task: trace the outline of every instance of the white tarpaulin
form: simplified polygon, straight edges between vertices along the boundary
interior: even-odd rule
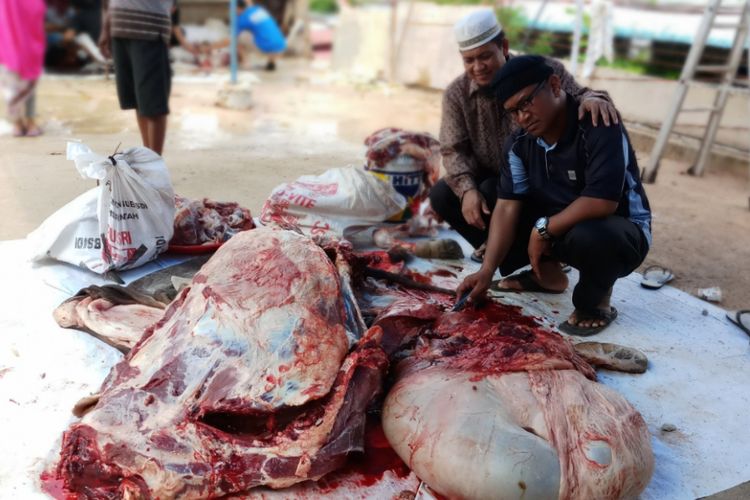
[[[621,313],[615,323],[594,339],[640,348],[649,358],[649,369],[643,376],[600,371],[600,381],[617,389],[643,414],[651,433],[656,465],[654,476],[642,499],[692,499],[728,488],[750,479],[750,462],[746,459],[750,444],[750,384],[746,381],[750,370],[750,339],[724,317],[724,310],[668,286],[656,291],[642,290],[637,273],[617,282],[612,301]],[[122,357],[120,353],[82,332],[60,329],[52,319],[52,309],[84,285],[103,283],[103,278],[60,263],[33,269],[26,261],[26,241],[0,242],[0,269],[6,285],[0,292],[2,344],[0,354],[0,438],[4,451],[0,460],[0,498],[44,498],[37,479],[48,461],[59,452],[60,437],[74,417],[69,413],[74,403],[81,397],[96,391],[111,367]],[[564,295],[504,294],[502,300],[524,306],[527,312],[556,324],[565,319],[570,310],[570,288]],[[123,274],[129,281],[171,263],[163,257],[143,268]],[[676,431],[667,433],[660,430],[664,423],[676,425]],[[466,260],[465,273],[477,268]],[[440,237],[456,237],[445,232]],[[575,283],[575,270],[569,277]]]

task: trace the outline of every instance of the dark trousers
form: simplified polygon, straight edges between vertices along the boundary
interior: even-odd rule
[[[463,216],[461,208],[461,201],[450,188],[443,178],[432,187],[429,195],[431,208],[476,249],[487,241],[491,213],[483,216],[487,229],[483,231],[467,223]],[[478,188],[487,203],[490,213],[494,208],[497,198],[496,186],[497,182],[497,177],[490,177],[479,181]]]
[[[639,227],[624,217],[613,215],[604,218],[587,220],[577,224],[564,235],[553,242],[552,249],[552,257],[568,264],[578,270],[580,277],[573,293],[573,304],[578,311],[591,312],[597,308],[617,279],[628,275],[642,263],[648,251],[648,243],[645,236]],[[528,254],[528,243],[533,224],[540,215],[524,208],[517,227],[514,243],[500,267],[501,275],[506,276],[529,263]]]

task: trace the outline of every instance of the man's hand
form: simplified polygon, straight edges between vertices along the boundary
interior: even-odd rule
[[[441,223],[445,220],[433,209],[431,205],[428,205],[423,214],[424,217],[427,218],[431,225],[433,219],[437,223]]]
[[[100,50],[102,54],[105,58],[110,59],[112,55],[111,50],[111,36],[110,27],[109,12],[103,13],[102,18],[101,33],[98,41],[98,45]]]
[[[486,230],[486,225],[482,215],[488,215],[491,213],[485,199],[478,189],[471,189],[464,193],[461,206],[462,214],[467,223],[481,230]]]
[[[529,238],[528,251],[529,260],[537,279],[541,280],[540,267],[539,267],[542,255],[547,255],[551,254],[551,245],[550,241],[543,238],[535,228],[532,228],[531,233]]]
[[[599,117],[605,126],[610,126],[610,123],[617,124],[619,120],[617,114],[616,108],[608,100],[597,97],[589,97],[582,100],[578,111],[579,119],[583,119],[586,112],[590,112],[593,125],[598,126]]]
[[[491,284],[492,277],[492,273],[487,273],[483,270],[481,268],[480,271],[467,276],[457,288],[456,293],[457,301],[465,292],[469,291],[469,297],[467,302],[474,303],[482,299],[485,295]]]

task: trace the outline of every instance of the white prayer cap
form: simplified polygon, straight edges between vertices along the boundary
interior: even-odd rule
[[[473,12],[465,16],[456,23],[454,27],[454,31],[460,51],[470,50],[480,46],[490,41],[502,31],[502,27],[497,20],[493,10],[489,9],[481,9]]]

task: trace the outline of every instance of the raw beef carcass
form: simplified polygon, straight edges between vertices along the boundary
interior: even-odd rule
[[[599,499],[635,498],[649,483],[654,464],[648,431],[640,414],[616,392],[596,382],[593,370],[561,336],[542,330],[533,320],[504,305],[490,304],[483,309],[430,315],[430,309],[422,303],[422,322],[415,321],[414,301],[395,304],[378,319],[387,340],[389,331],[423,331],[410,354],[398,364],[396,385],[389,392],[383,408],[383,426],[390,443],[411,469],[437,492],[450,498]]]
[[[222,247],[169,306],[164,315],[105,379],[98,404],[64,434],[60,461],[46,480],[62,482],[65,489],[86,498],[210,498],[243,491],[256,486],[281,488],[319,477],[342,466],[350,452],[362,449],[366,406],[379,390],[388,359],[379,344],[383,332],[376,326],[365,333],[350,352],[351,339],[361,336],[361,319],[352,298],[347,298],[339,273],[326,252],[305,237],[288,231],[261,229],[238,234]]]
[[[198,245],[210,243],[220,243],[227,240],[238,232],[254,228],[254,224],[249,210],[234,202],[218,202],[205,198],[201,201],[192,200],[175,195],[175,205],[174,234],[170,243],[178,245]]]
[[[368,281],[352,290],[350,276],[361,274],[360,265],[388,267],[384,251],[355,258],[347,246],[323,250],[306,237],[287,231],[260,229],[235,236],[206,264],[106,380],[100,397],[80,405],[85,417],[64,435],[60,461],[47,479],[82,497],[204,498],[242,492],[255,487],[292,488],[287,494],[313,498],[320,494],[346,495],[340,485],[374,485],[351,469],[351,452],[363,450],[366,407],[378,393],[389,360],[399,359],[395,384],[386,398],[382,422],[387,438],[407,465],[438,492],[450,497],[619,498],[637,495],[648,482],[654,463],[642,417],[621,396],[594,382],[594,371],[561,336],[542,330],[533,318],[522,316],[517,309],[497,304],[450,313],[448,295],[395,289]],[[413,487],[414,475],[397,464],[386,468],[384,487]],[[368,316],[380,313],[365,334],[360,309]],[[262,489],[251,492],[253,498],[277,497]],[[300,483],[325,476],[319,483]]]

